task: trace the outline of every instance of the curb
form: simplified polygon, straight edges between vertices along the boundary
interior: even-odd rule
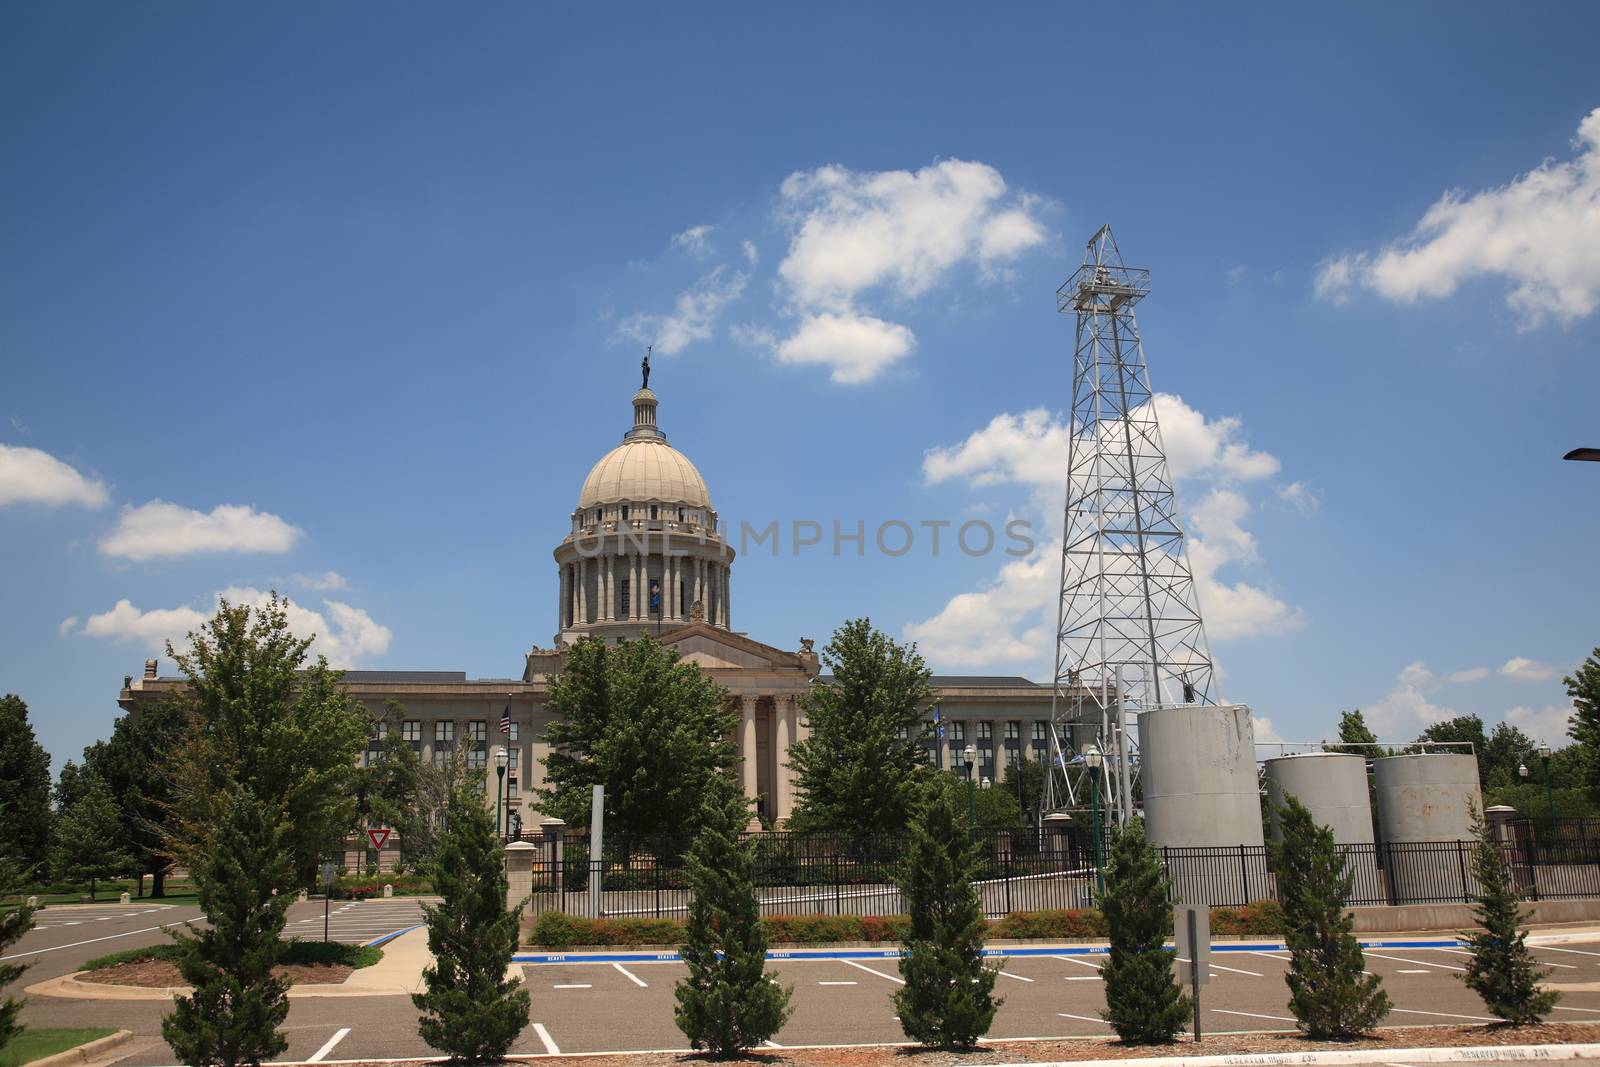
[[[24,1067],[68,1067],[98,1058],[100,1054],[128,1043],[133,1037],[132,1031],[118,1030],[117,1032],[85,1043],[65,1051],[28,1062]]]
[[[1485,1046],[1403,1049],[1388,1048],[1199,1056],[1154,1057],[1115,1060],[1116,1067],[1276,1067],[1280,1065],[1345,1065],[1404,1061],[1408,1063],[1449,1063],[1509,1060],[1541,1061],[1592,1059],[1600,1056],[1600,1044]],[[1084,1067],[1084,1061],[1046,1061],[1039,1062],[999,1063],[991,1067]]]

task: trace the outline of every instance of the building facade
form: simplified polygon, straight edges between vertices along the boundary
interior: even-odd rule
[[[567,647],[583,635],[615,640],[648,632],[724,686],[739,717],[737,735],[743,788],[763,816],[780,826],[794,810],[793,781],[787,766],[789,747],[807,734],[798,700],[819,676],[820,663],[811,638],[798,638],[794,649],[765,644],[733,629],[732,571],[735,558],[703,478],[689,459],[670,445],[657,420],[658,398],[646,387],[632,396],[633,420],[621,443],[597,461],[584,480],[566,532],[555,549],[557,631],[551,648],[532,646],[517,677],[468,679],[463,671],[346,671],[347,689],[377,715],[391,699],[406,709],[397,726],[382,722],[364,759],[373,759],[387,730],[396,727],[425,761],[446,759],[464,751],[469,765],[486,770],[490,803],[495,798],[497,751],[508,753],[506,784],[510,808],[530,830],[539,823],[532,790],[545,784],[546,733],[552,719],[544,700],[547,682],[562,669]],[[934,676],[940,730],[929,756],[940,766],[963,771],[967,746],[975,749],[973,777],[995,783],[1021,758],[1046,759],[1051,688],[1019,677]],[[158,661],[147,661],[143,676],[126,678],[117,703],[130,713],[182,684],[181,678],[160,676]],[[499,729],[509,715],[509,733]]]

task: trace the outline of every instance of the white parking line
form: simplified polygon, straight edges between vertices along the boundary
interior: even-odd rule
[[[552,1038],[545,1026],[541,1023],[536,1022],[531,1025],[544,1046],[547,1053],[551,1055],[560,1055],[561,1051]]]
[[[1437,1017],[1463,1019],[1473,1021],[1492,1022],[1497,1023],[1503,1021],[1497,1018],[1451,1013],[1443,1013],[1401,1008],[1392,1008],[1391,1011],[1407,1014],[1413,1014]]]
[[[1591,956],[1600,956],[1600,952],[1570,949],[1546,945],[1537,945],[1532,947],[1548,951],[1561,952]]]
[[[613,963],[613,967],[639,987],[643,988],[647,988],[647,983],[642,980],[628,970],[619,963]]]
[[[1428,974],[1433,972],[1425,969],[1397,969],[1397,974]]]
[[[181,920],[159,926],[123,932],[116,934],[103,936],[72,943],[16,953],[5,956],[0,956],[0,961],[16,959],[109,940],[141,933],[152,932],[166,929],[174,926],[183,925],[185,921]]]
[[[1283,962],[1291,961],[1292,957],[1285,955],[1278,955],[1274,953],[1265,951],[1252,950],[1251,954],[1273,959]]]
[[[1291,1017],[1284,1017],[1280,1016],[1213,1008],[1208,1010],[1218,1013],[1277,1021],[1297,1022],[1297,1020]]]
[[[341,1028],[334,1033],[330,1039],[305,1062],[310,1063],[321,1062],[343,1038],[350,1033],[350,1028]]]
[[[1365,955],[1388,960],[1414,964],[1426,967],[1436,967],[1465,973],[1467,968],[1457,967],[1452,965],[1418,960],[1379,953],[1368,950]]]
[[[1560,1010],[1587,1013],[1600,1014],[1600,1009],[1582,1008],[1563,1005],[1555,1005],[1555,1010]]]
[[[1095,1017],[1091,1017],[1062,1012],[1058,1012],[1057,1016],[1091,1022],[1099,1024],[1103,1026],[1106,1025],[1105,1020]]]
[[[1257,977],[1265,977],[1261,973],[1257,972],[1233,968],[1214,963],[1209,964],[1210,968],[1217,970],[1225,971]],[[1179,956],[1175,958],[1180,962],[1189,963],[1190,959]]]
[[[824,980],[818,982],[818,986],[855,986],[859,984],[856,980]]]
[[[553,989],[588,989],[592,988],[592,984],[582,984],[575,983],[571,984],[554,984]]]
[[[1035,982],[1035,979],[1008,972],[1002,970],[998,972],[1002,976],[1030,983]]]
[[[837,961],[889,980],[901,985],[905,984],[904,980],[895,975],[891,975],[881,971],[876,970],[851,960],[845,960]]]
[[[1064,980],[1073,981],[1102,981],[1103,979],[1098,976],[1064,976]]]
[[[1057,955],[1052,957],[1053,958],[1097,970],[1100,970],[1100,965],[1089,961],[1066,955]]]

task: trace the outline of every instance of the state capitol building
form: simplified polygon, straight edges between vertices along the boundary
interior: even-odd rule
[[[545,684],[562,669],[566,647],[582,636],[597,635],[611,641],[648,632],[724,686],[741,716],[737,739],[744,790],[765,818],[780,824],[790,816],[794,799],[787,750],[807,733],[796,701],[820,674],[812,639],[800,638],[796,650],[764,643],[733,629],[732,574],[735,552],[725,537],[705,481],[690,459],[671,445],[657,420],[658,397],[646,386],[632,396],[632,423],[619,444],[597,460],[584,480],[566,532],[555,548],[558,632],[551,648],[531,647],[518,678],[467,678],[464,672],[429,670],[350,670],[343,676],[351,694],[379,716],[388,700],[398,701],[406,709],[399,729],[425,761],[464,751],[470,766],[490,769],[501,746],[507,748],[510,807],[530,829],[540,821],[531,789],[545,784],[546,729],[554,716],[545,707]],[[1023,756],[1045,761],[1052,688],[1019,677],[933,676],[943,735],[929,754],[939,766],[961,769],[968,744],[976,749],[974,776],[999,782],[1004,768]],[[160,676],[157,661],[147,661],[143,676],[127,679],[117,701],[131,713],[183,683],[182,678]],[[509,707],[510,733],[501,734],[498,722]],[[372,759],[383,737],[378,734],[365,758]],[[491,771],[487,788],[492,798],[496,785]]]

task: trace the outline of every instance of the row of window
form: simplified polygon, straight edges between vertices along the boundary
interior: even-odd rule
[[[487,719],[466,722],[465,740],[470,744],[465,750],[468,768],[487,770],[489,726]],[[508,757],[506,780],[508,793],[518,793],[520,778],[520,724],[512,722],[506,737]],[[438,763],[448,759],[454,750],[456,722],[448,720],[438,720],[433,723],[433,760]],[[382,758],[382,746],[389,733],[389,721],[381,720],[374,723],[367,756],[368,765]],[[406,720],[401,723],[401,737],[420,755],[423,736],[422,720]]]
[[[661,509],[659,505],[652,504],[648,506],[648,519],[657,520],[661,518]],[[625,504],[620,506],[620,520],[625,521],[630,520],[632,508]],[[602,508],[591,509],[590,518],[593,523],[598,523],[602,521]],[[682,522],[686,521],[687,515],[687,508],[679,506],[675,508],[677,521]]]

